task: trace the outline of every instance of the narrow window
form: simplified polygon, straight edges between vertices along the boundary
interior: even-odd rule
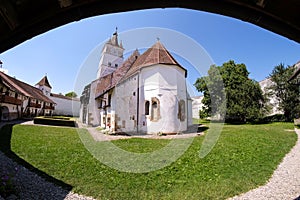
[[[145,104],[145,115],[149,115],[150,102],[148,101],[146,101]]]
[[[118,66],[118,64],[115,64],[116,69]]]
[[[108,97],[108,104],[110,107],[111,103],[111,94],[109,94]]]
[[[158,99],[154,97],[153,99],[152,97],[151,108],[151,120],[154,121],[158,121],[160,118],[160,103]]]
[[[111,66],[112,63],[110,62],[108,62],[108,66]]]
[[[178,119],[180,119],[180,121],[184,121],[185,119],[185,101],[184,100],[180,100],[178,104]]]

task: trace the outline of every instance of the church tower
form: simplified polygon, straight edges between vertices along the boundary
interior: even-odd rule
[[[35,87],[40,89],[43,93],[44,95],[49,96],[50,96],[52,87],[51,86],[48,80],[47,76],[44,76],[35,86]]]
[[[119,45],[118,37],[117,28],[114,34],[113,32],[113,35],[105,44],[102,50],[99,64],[97,74],[97,79],[107,75],[111,73],[117,69],[123,62],[123,55],[124,49],[122,43],[122,41]]]

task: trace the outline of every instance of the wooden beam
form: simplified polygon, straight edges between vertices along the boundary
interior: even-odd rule
[[[1,0],[0,3],[0,13],[2,17],[7,24],[11,30],[13,30],[19,25],[18,16],[18,15],[15,9],[11,3],[10,1],[6,0]]]
[[[73,4],[72,0],[58,0],[59,3],[61,8],[68,7],[72,5]]]

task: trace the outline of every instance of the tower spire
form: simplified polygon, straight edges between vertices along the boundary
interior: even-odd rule
[[[119,46],[118,41],[118,33],[117,32],[118,28],[116,26],[116,31],[114,32],[112,37],[111,40],[112,44],[116,46]]]

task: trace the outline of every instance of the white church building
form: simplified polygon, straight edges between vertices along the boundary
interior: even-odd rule
[[[159,40],[151,47],[141,54],[136,49],[124,62],[123,57],[124,49],[122,43],[119,43],[117,31],[111,38],[107,41],[102,50],[98,68],[97,79],[93,81],[85,87],[81,97],[80,116],[80,120],[86,124],[103,127],[111,132],[135,134],[155,134],[159,133],[170,134],[175,134],[187,130],[187,126],[192,125],[192,101],[187,92],[186,82],[187,70],[179,64],[163,45]]]

